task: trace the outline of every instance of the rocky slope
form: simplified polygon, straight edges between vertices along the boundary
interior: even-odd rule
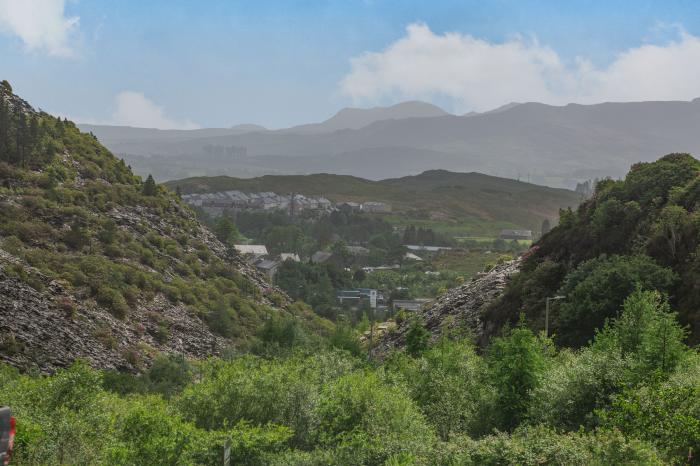
[[[481,274],[459,287],[450,290],[419,312],[419,317],[435,339],[445,332],[455,332],[461,335],[471,335],[481,344],[485,343],[483,339],[485,331],[482,314],[490,304],[501,294],[511,277],[519,271],[521,260],[517,259],[512,261],[507,261],[497,265],[487,273]],[[375,354],[379,357],[386,355],[390,350],[403,346],[410,322],[404,321],[394,329],[382,335],[375,349]]]
[[[34,110],[4,83],[0,83],[0,361],[25,369],[48,372],[82,358],[95,367],[137,370],[147,365],[158,352],[176,352],[195,358],[217,353],[227,346],[245,345],[255,339],[256,332],[270,316],[296,316],[301,324],[319,331],[328,325],[303,306],[290,304],[284,293],[268,284],[263,277],[198,222],[191,211],[176,196],[161,187],[143,182],[120,160],[107,151],[92,135],[82,133],[71,123]]]

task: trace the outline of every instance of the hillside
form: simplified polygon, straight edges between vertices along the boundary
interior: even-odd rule
[[[670,154],[654,162],[634,164],[624,180],[599,182],[594,197],[561,217],[559,225],[540,240],[516,277],[510,282],[503,295],[483,315],[487,335],[497,334],[505,324],[518,322],[520,312],[524,312],[530,325],[538,330],[544,327],[545,297],[564,296],[561,301],[553,305],[550,326],[558,343],[570,346],[583,346],[607,320],[617,315],[624,299],[636,288],[658,290],[667,294],[682,323],[688,325],[690,343],[700,342],[700,257],[698,253],[700,243],[700,162],[687,154]]]
[[[517,326],[522,316],[533,331],[545,329],[545,302],[548,297],[562,297],[551,303],[549,328],[555,342],[562,346],[581,347],[586,345],[606,323],[617,317],[625,299],[638,288],[658,291],[670,297],[671,307],[688,331],[688,340],[692,345],[700,341],[700,256],[700,162],[687,154],[669,154],[654,162],[634,164],[623,181],[606,180],[599,183],[593,197],[585,201],[575,210],[565,211],[558,225],[534,244],[521,260],[506,262],[441,296],[419,313],[421,320],[435,339],[445,328],[467,330],[484,347],[505,329]],[[381,355],[404,344],[409,323],[405,322],[380,340],[377,351]]]
[[[239,257],[197,222],[192,212],[174,196],[148,179],[144,183],[92,136],[80,132],[73,123],[35,111],[4,83],[0,84],[0,315],[0,360],[24,369],[35,368],[47,372],[80,358],[97,367],[136,370],[148,364],[158,352],[177,352],[189,357],[202,357],[251,340],[269,315],[298,315],[309,325],[323,325],[304,307],[289,305],[285,295],[268,284]]]
[[[700,99],[688,102],[678,101],[638,102],[556,106],[534,103],[510,105],[496,111],[464,116],[446,115],[421,118],[384,119],[360,128],[308,134],[288,130],[248,132],[244,134],[210,135],[194,132],[187,133],[187,139],[145,142],[132,137],[104,140],[106,145],[144,173],[152,170],[157,179],[172,179],[190,176],[223,174],[245,177],[267,174],[303,174],[321,171],[339,174],[349,174],[375,180],[410,175],[432,168],[464,172],[478,172],[513,178],[530,176],[537,184],[567,187],[585,179],[623,176],[629,166],[636,162],[653,160],[661,154],[673,151],[700,153],[700,137],[696,130],[700,120]],[[205,157],[205,147],[246,147],[247,157],[234,160],[210,160]],[[103,141],[103,133],[95,127],[95,134]]]
[[[233,189],[251,192],[270,191],[282,193],[297,193],[316,196],[324,196],[333,201],[382,201],[390,204],[395,213],[415,220],[434,221],[457,225],[467,220],[491,224],[490,234],[496,234],[500,224],[504,229],[511,225],[538,231],[544,218],[554,219],[558,217],[559,209],[578,206],[579,196],[572,191],[544,187],[518,181],[475,173],[457,173],[440,170],[430,170],[419,175],[379,181],[373,181],[350,176],[323,174],[299,176],[265,176],[257,178],[245,179],[222,176],[190,178],[166,183],[171,189],[179,187],[183,193],[224,191]]]

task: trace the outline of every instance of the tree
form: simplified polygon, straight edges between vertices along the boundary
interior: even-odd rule
[[[415,317],[412,321],[406,335],[406,351],[412,356],[416,357],[421,355],[428,347],[428,342],[430,335],[419,318]]]
[[[683,207],[675,205],[670,205],[662,209],[654,229],[656,234],[664,239],[668,247],[668,252],[672,258],[676,257],[678,244],[681,239],[681,233],[683,228],[687,222],[688,217],[688,213]]]
[[[396,464],[387,461],[391,456],[400,452],[409,452],[417,457],[426,455],[435,439],[430,428],[422,415],[402,387],[385,383],[373,372],[357,371],[340,378],[323,391],[317,410],[318,421],[317,433],[321,446],[333,448],[335,457],[329,464],[357,465],[376,464]],[[419,465],[427,462],[419,460]]]
[[[143,194],[147,196],[155,196],[157,193],[157,187],[155,182],[151,174],[149,174],[146,180],[143,185]]]
[[[582,346],[593,337],[595,329],[602,328],[606,319],[614,317],[618,314],[625,299],[638,287],[645,290],[656,290],[668,292],[677,279],[677,275],[670,269],[658,265],[648,256],[603,256],[583,263],[575,270],[567,275],[564,284],[558,293],[567,297],[559,307],[559,315],[554,318],[558,342],[565,345]]]
[[[551,227],[549,219],[545,218],[542,223],[541,228],[541,235],[545,235],[547,233],[551,230]]]
[[[265,244],[269,252],[274,255],[286,252],[294,252],[301,253],[304,245],[305,236],[302,230],[297,225],[287,225],[283,226],[274,226],[267,231],[265,235]]]
[[[332,245],[331,250],[333,254],[333,259],[342,266],[345,267],[349,266],[353,262],[353,257],[347,248],[345,241],[340,240]]]
[[[633,358],[634,363],[632,379],[643,380],[653,373],[668,375],[687,354],[687,348],[683,343],[687,333],[678,323],[675,314],[671,312],[668,302],[657,290],[645,291],[638,287],[624,302],[621,315],[605,327],[595,338],[593,348],[599,348],[603,351],[618,351],[623,356]]]
[[[541,339],[534,335],[532,331],[525,326],[523,318],[520,324],[506,333],[504,337],[495,338],[488,349],[487,360],[490,371],[490,379],[496,394],[495,406],[496,422],[499,427],[509,431],[516,427],[522,421],[530,403],[531,392],[540,384],[540,373],[546,368],[546,357],[549,351],[549,341]]]
[[[473,344],[465,339],[454,341],[443,336],[434,346],[424,352],[420,358],[412,358],[397,352],[387,363],[387,367],[400,373],[412,397],[433,426],[443,441],[449,441],[452,436],[462,434],[476,437],[484,431],[483,421],[485,417],[481,411],[493,394],[486,379],[486,369],[483,359],[477,355]]]
[[[241,239],[241,235],[233,221],[227,215],[222,215],[216,222],[214,228],[214,232],[218,239],[225,244],[231,246],[237,243]]]
[[[84,227],[79,221],[74,221],[71,225],[69,230],[65,232],[63,240],[71,248],[76,250],[80,250],[90,242],[90,237],[88,231]]]
[[[411,225],[409,225],[405,227],[403,238],[403,244],[415,244],[416,242],[416,231],[415,226]]]

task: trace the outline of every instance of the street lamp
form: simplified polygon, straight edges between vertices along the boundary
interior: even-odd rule
[[[553,297],[547,297],[546,300],[545,324],[545,336],[548,337],[549,335],[549,323],[550,305],[550,301],[561,300],[567,298],[564,296],[555,296]]]

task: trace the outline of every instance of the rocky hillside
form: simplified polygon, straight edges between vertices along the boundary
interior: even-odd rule
[[[481,274],[459,287],[451,289],[417,314],[434,340],[446,331],[460,335],[470,335],[480,342],[486,334],[482,314],[493,301],[502,293],[511,277],[519,271],[521,259],[500,263],[487,273]],[[406,334],[410,326],[410,321],[404,321],[391,331],[382,335],[374,353],[380,357],[388,354],[393,348],[404,346]]]
[[[219,352],[227,346],[248,344],[266,319],[296,315],[303,324],[319,331],[328,325],[302,306],[289,304],[287,296],[267,283],[229,248],[198,223],[191,211],[173,194],[149,181],[143,183],[122,160],[118,160],[91,135],[82,133],[71,123],[37,111],[14,94],[5,80],[0,85],[0,360],[21,368],[51,371],[81,357],[96,367],[138,370],[161,351],[178,352],[190,357],[200,357]]]

